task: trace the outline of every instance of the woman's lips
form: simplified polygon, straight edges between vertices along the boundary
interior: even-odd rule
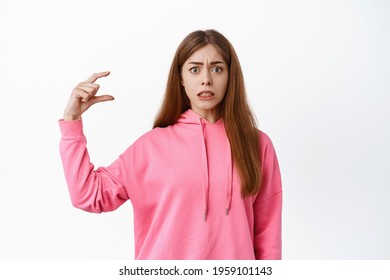
[[[211,91],[207,90],[203,91],[202,91],[197,94],[200,99],[210,99],[214,98],[215,94]]]

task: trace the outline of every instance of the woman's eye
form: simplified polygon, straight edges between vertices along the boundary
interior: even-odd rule
[[[194,67],[190,69],[190,72],[193,73],[199,73],[200,70],[196,67]]]
[[[217,73],[218,73],[222,72],[222,68],[218,67],[214,67],[213,69],[212,67],[212,72]]]

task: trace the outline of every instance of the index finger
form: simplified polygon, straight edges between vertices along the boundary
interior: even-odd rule
[[[102,77],[105,77],[109,75],[111,73],[108,71],[104,71],[106,72],[95,73],[86,80],[84,81],[87,83],[93,83],[98,79]]]

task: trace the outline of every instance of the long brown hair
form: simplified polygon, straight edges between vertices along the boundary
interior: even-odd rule
[[[153,127],[165,127],[174,124],[183,112],[191,108],[190,101],[181,83],[181,72],[183,64],[194,52],[208,44],[212,44],[221,54],[228,66],[229,70],[229,78],[226,95],[219,105],[222,119],[223,119],[227,136],[231,147],[232,157],[237,167],[241,183],[241,193],[242,197],[246,197],[255,194],[259,191],[261,180],[260,167],[261,165],[259,151],[259,139],[256,120],[249,107],[246,96],[242,71],[238,58],[234,49],[230,42],[220,33],[214,30],[199,30],[191,33],[182,41],[177,50],[170,69],[166,90],[162,105],[155,119]]]

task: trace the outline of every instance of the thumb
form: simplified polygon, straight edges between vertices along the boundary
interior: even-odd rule
[[[92,104],[90,105],[101,102],[110,101],[114,100],[114,97],[110,95],[102,95],[100,96],[95,96],[91,101],[93,102],[91,102]]]

